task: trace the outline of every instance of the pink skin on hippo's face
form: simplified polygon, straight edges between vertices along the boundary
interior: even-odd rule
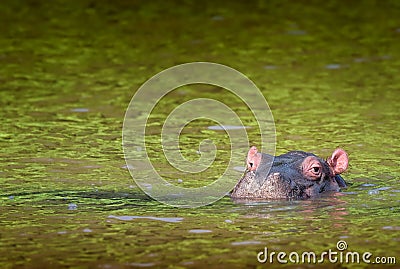
[[[337,175],[343,173],[348,167],[348,155],[343,149],[339,148],[333,152],[332,156],[327,159],[327,162],[331,170],[332,175]],[[302,163],[303,172],[306,177],[317,179],[322,169],[322,165],[318,158],[314,156],[307,156]],[[254,145],[249,149],[246,161],[248,171],[255,171],[259,166],[261,162],[262,157],[262,153],[259,153],[256,147]]]

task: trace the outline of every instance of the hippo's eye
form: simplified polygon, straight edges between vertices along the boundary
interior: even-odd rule
[[[318,174],[320,170],[320,167],[312,167],[314,173]]]
[[[317,180],[321,178],[322,176],[323,168],[321,162],[316,157],[312,156],[309,156],[305,158],[302,164],[302,167],[303,173],[308,179],[313,180]]]

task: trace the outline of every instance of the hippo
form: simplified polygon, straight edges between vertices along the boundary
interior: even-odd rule
[[[246,162],[246,169],[243,176],[236,185],[231,193],[232,199],[304,199],[317,197],[326,192],[337,192],[346,187],[346,181],[339,175],[347,170],[349,161],[347,153],[342,148],[337,148],[327,160],[325,160],[311,153],[300,151],[291,151],[285,154],[275,157],[264,153],[260,153],[256,147],[252,146],[248,152]]]

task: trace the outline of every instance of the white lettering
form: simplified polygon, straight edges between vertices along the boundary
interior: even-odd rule
[[[277,253],[275,252],[271,252],[270,257],[270,261],[271,265],[273,262],[273,256]]]
[[[302,262],[305,263],[306,261],[305,262],[305,257],[306,255],[308,259],[307,259],[307,263],[314,263],[315,265],[316,261],[316,254],[313,252],[303,252],[302,255]],[[312,260],[311,262],[311,258],[312,256]]]
[[[369,252],[365,252],[364,254],[363,252],[362,259],[364,263],[369,263],[367,264],[371,263],[370,259],[372,255],[373,254]]]
[[[320,253],[319,258],[315,252],[311,251],[305,251],[299,254],[298,252],[293,251],[289,253],[283,251],[277,252],[271,251],[269,254],[267,246],[263,250],[257,253],[257,259],[259,263],[269,263],[274,264],[274,257],[278,263],[282,264],[286,264],[289,262],[294,264],[305,263],[314,264],[327,262],[331,263],[348,264],[360,264],[360,262],[367,264],[373,263],[378,264],[396,264],[396,257],[392,256],[382,257],[377,257],[372,261],[371,261],[373,254],[370,252],[366,252],[362,253],[344,250],[340,250],[340,252],[329,249]],[[361,255],[361,261],[359,260]]]
[[[296,252],[291,252],[289,255],[289,261],[293,263],[298,263],[300,262],[299,258],[299,254]],[[294,255],[296,259],[294,261],[293,257]]]
[[[286,254],[285,252],[279,252],[277,255],[277,261],[280,263],[287,263],[287,262],[286,258],[285,260]]]
[[[346,255],[346,263],[359,263],[360,261],[359,253],[357,252],[347,252]],[[351,262],[349,259],[350,255],[351,257]]]
[[[317,262],[319,263],[323,263],[324,259],[324,255],[325,256],[329,253],[325,251],[323,253],[322,251],[320,258]]]
[[[259,252],[257,256],[257,258],[258,262],[262,263],[266,263],[266,262],[268,259],[268,248],[266,247],[265,246],[264,251]],[[260,257],[264,256],[264,258],[263,259]]]
[[[329,258],[329,260],[331,263],[335,263],[339,260],[338,259],[337,257],[332,258],[332,255],[337,255],[337,252],[335,252],[330,249],[329,250],[328,254]]]

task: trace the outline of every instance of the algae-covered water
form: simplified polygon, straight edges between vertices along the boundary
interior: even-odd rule
[[[397,264],[331,263],[325,258],[324,267],[355,267],[400,268],[400,149],[399,145],[400,71],[400,5],[398,1],[235,1],[85,1],[1,1],[0,6],[0,159],[0,268],[7,268],[263,268],[278,266],[301,268],[321,267],[319,263],[281,264],[277,261],[260,263],[256,256],[267,247],[269,252],[337,251],[370,252],[372,263],[378,257],[395,257]],[[194,209],[173,208],[151,199],[138,188],[127,170],[122,149],[122,126],[126,109],[136,90],[153,75],[174,65],[196,61],[216,62],[235,68],[253,80],[267,100],[274,116],[277,133],[276,154],[292,150],[306,150],[327,158],[337,146],[349,152],[350,166],[344,177],[351,185],[342,192],[307,201],[270,201],[254,203],[235,203],[228,196],[210,205]],[[216,123],[208,120],[194,121],[183,130],[179,145],[187,159],[195,161],[199,142],[212,137],[220,150],[212,170],[196,176],[178,177],[168,167],[159,144],[162,122],[180,102],[199,97],[209,97],[226,102],[251,127],[257,123],[236,99],[220,88],[202,86],[177,89],[160,102],[150,117],[146,135],[150,157],[171,183],[191,187],[214,180],[228,162],[229,140],[225,133],[208,128]],[[249,138],[255,144],[260,143],[257,128],[248,128]],[[346,242],[347,250],[338,251],[338,240]]]

